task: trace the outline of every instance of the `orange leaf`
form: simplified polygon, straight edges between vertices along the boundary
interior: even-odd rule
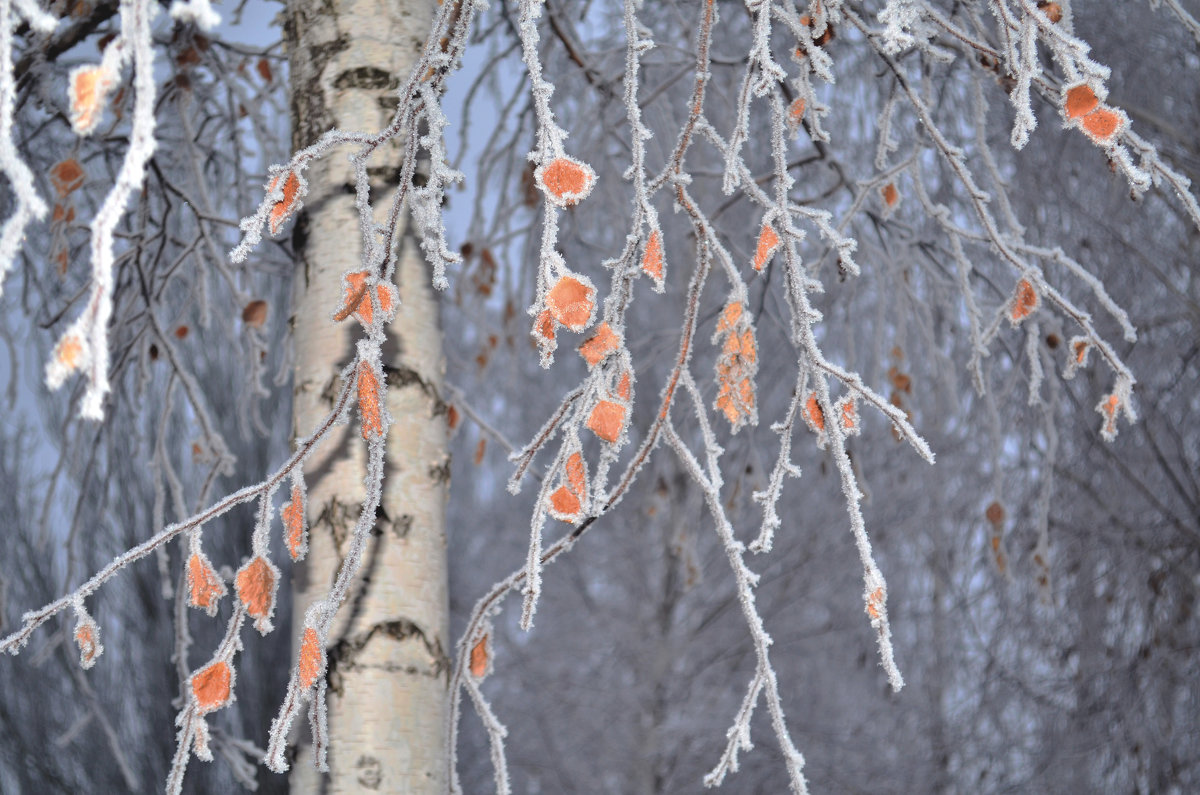
[[[595,289],[574,276],[562,276],[546,296],[546,306],[555,321],[573,331],[580,332],[589,324],[594,308],[594,299]]]
[[[248,303],[244,308],[242,312],[242,318],[244,323],[249,326],[257,328],[262,327],[265,323],[268,312],[268,306],[266,301],[262,300],[255,300]]]
[[[282,508],[281,516],[285,531],[285,544],[293,561],[299,561],[303,556],[307,548],[306,537],[304,495],[299,485],[293,485],[289,503]]]
[[[194,674],[191,679],[191,689],[200,714],[211,712],[223,707],[229,703],[231,694],[232,673],[229,665],[223,661],[217,661],[207,666]]]
[[[618,383],[616,393],[619,398],[625,401],[629,401],[631,393],[631,374],[627,371],[622,373]]]
[[[899,203],[900,195],[894,183],[888,182],[881,190],[881,195],[887,208],[893,208]]]
[[[595,366],[610,353],[617,350],[620,345],[620,339],[606,321],[597,326],[596,334],[581,345],[578,351],[590,367]]]
[[[477,679],[481,678],[486,674],[490,655],[489,652],[489,635],[484,635],[475,643],[470,652],[470,656],[469,667],[471,675]]]
[[[619,438],[624,427],[627,409],[624,405],[610,400],[601,400],[594,407],[587,422],[587,427],[602,439],[610,443],[615,443]]]
[[[358,369],[358,400],[362,426],[362,436],[366,441],[383,435],[383,421],[380,402],[380,390],[379,381],[373,368],[370,363],[362,361]]]
[[[1015,324],[1030,316],[1037,307],[1039,302],[1038,295],[1028,280],[1022,279],[1018,283],[1010,311],[1010,321]]]
[[[664,261],[660,234],[656,229],[651,235],[646,245],[641,266],[644,272],[657,281],[662,281],[664,272]]]
[[[288,171],[283,187],[283,199],[274,204],[269,215],[269,228],[271,235],[277,235],[284,224],[295,210],[301,187],[300,179],[295,172]],[[274,191],[278,185],[280,177],[276,176],[271,183],[270,191]]]
[[[218,601],[225,595],[226,590],[219,576],[208,560],[201,555],[193,553],[189,558],[186,571],[186,581],[189,591],[189,605],[207,610],[210,615],[215,615]]]
[[[797,127],[801,124],[806,108],[806,102],[804,98],[798,97],[791,102],[788,111],[788,118],[789,122],[793,127]]]
[[[586,471],[583,459],[581,453],[575,451],[568,459],[566,465],[566,472],[569,489],[575,494],[581,497],[587,492]]]
[[[566,522],[573,522],[578,519],[581,508],[580,498],[566,486],[561,486],[550,495],[550,512],[552,516]]]
[[[556,336],[553,316],[549,310],[545,310],[539,315],[535,322],[535,332],[543,339],[552,343]]]
[[[773,228],[768,224],[763,224],[758,238],[753,265],[755,269],[761,271],[765,265],[780,245],[780,238]]]
[[[1077,84],[1066,90],[1064,108],[1068,119],[1078,119],[1090,113],[1099,106],[1099,101],[1093,90],[1087,84]]]
[[[249,616],[255,619],[255,626],[263,635],[271,629],[270,617],[274,607],[275,593],[278,581],[278,573],[274,566],[262,556],[256,556],[238,571],[235,580],[237,595]]]
[[[311,626],[304,629],[299,653],[298,668],[298,680],[301,688],[307,689],[312,686],[324,670],[325,656],[318,634]]]
[[[339,320],[343,319],[352,312],[363,325],[369,325],[374,321],[372,303],[366,287],[366,283],[368,275],[366,270],[346,275],[347,289],[344,308],[334,317]],[[393,292],[390,284],[380,283],[376,285],[376,292],[381,310],[386,315],[390,315],[393,304]],[[351,309],[351,304],[358,296],[356,304]]]
[[[720,332],[731,330],[741,317],[743,310],[743,305],[739,302],[734,301],[727,304],[722,313],[717,326],[717,331]]]
[[[985,517],[990,524],[994,525],[998,525],[1002,524],[1005,518],[1005,511],[1001,503],[997,501],[992,501],[988,506],[985,512]]]
[[[561,207],[574,205],[589,194],[596,179],[595,172],[586,164],[568,157],[558,157],[547,164],[536,169],[535,174],[536,183],[548,194],[552,203]]]
[[[1081,122],[1082,127],[1092,140],[1099,144],[1107,144],[1124,124],[1120,115],[1110,108],[1102,106],[1085,115]]]
[[[817,432],[824,431],[825,427],[824,413],[820,405],[815,392],[809,394],[806,404],[806,412],[809,423]]]

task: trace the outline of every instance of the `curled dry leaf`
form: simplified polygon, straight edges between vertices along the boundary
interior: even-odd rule
[[[611,353],[619,349],[621,341],[619,336],[615,333],[607,322],[603,322],[598,326],[594,335],[583,343],[579,349],[580,354],[591,368],[600,362]]]
[[[368,440],[381,437],[383,433],[383,422],[379,379],[373,366],[367,360],[359,363],[358,372],[357,387],[358,401],[362,427],[361,431],[364,439]]]
[[[318,634],[314,628],[306,627],[303,633],[298,660],[298,681],[301,688],[306,689],[312,686],[322,674],[325,668],[325,653]]]
[[[641,265],[643,271],[658,283],[662,282],[664,274],[664,262],[661,235],[656,229],[651,235],[646,245]]]
[[[773,227],[765,223],[761,227],[757,242],[753,265],[755,269],[761,271],[779,247],[781,240]]]
[[[293,561],[300,561],[307,550],[307,535],[304,494],[299,485],[293,485],[289,501],[281,510],[281,517],[285,534],[285,544]]]
[[[255,628],[264,635],[272,629],[270,619],[274,608],[275,596],[279,578],[277,570],[272,563],[259,554],[242,567],[237,573],[235,580],[236,591],[239,600],[245,608],[248,615],[255,620]]]
[[[186,582],[188,589],[188,602],[190,606],[206,610],[211,616],[216,614],[219,601],[226,593],[226,589],[220,577],[208,559],[203,554],[193,553],[189,558],[186,569]]]
[[[817,433],[822,433],[825,429],[825,421],[824,412],[821,407],[815,392],[810,392],[805,404],[805,418],[807,423],[812,430]]]
[[[482,679],[487,673],[490,659],[489,640],[489,635],[485,634],[474,644],[470,652],[469,665],[469,669],[472,676],[477,679]]]
[[[1011,305],[1009,316],[1011,323],[1015,325],[1031,315],[1037,308],[1039,301],[1038,294],[1028,280],[1022,279],[1018,283]]]
[[[269,228],[271,235],[278,235],[283,226],[297,208],[303,187],[299,176],[293,171],[289,171],[284,181],[282,190],[283,198],[274,204],[269,214]],[[271,182],[269,191],[274,192],[279,184],[280,176],[276,176]]]
[[[85,613],[80,613],[74,633],[74,638],[80,651],[80,664],[85,669],[91,669],[105,648],[101,645],[99,637],[100,633],[99,627],[93,619]]]
[[[340,321],[352,313],[365,326],[374,322],[374,312],[367,281],[368,277],[367,270],[348,274],[346,278],[347,287],[345,303],[342,309],[334,316]],[[390,318],[394,303],[394,295],[391,285],[380,282],[375,287],[379,305],[386,319]]]

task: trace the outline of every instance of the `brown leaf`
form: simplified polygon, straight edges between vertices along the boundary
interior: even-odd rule
[[[256,328],[260,328],[265,324],[268,313],[268,305],[266,301],[260,299],[252,301],[245,306],[242,312],[242,320],[249,326]]]

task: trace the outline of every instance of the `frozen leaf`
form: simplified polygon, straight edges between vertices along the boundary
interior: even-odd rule
[[[593,409],[587,422],[587,427],[600,438],[610,443],[617,443],[624,428],[627,408],[620,403],[609,400],[599,400]]]
[[[597,326],[595,334],[581,345],[579,349],[580,354],[592,368],[611,353],[619,349],[621,340],[606,321]]]
[[[651,235],[646,245],[641,265],[643,271],[658,283],[662,282],[664,275],[664,262],[661,235],[656,229]]]
[[[188,589],[188,602],[190,606],[206,610],[210,616],[215,616],[219,600],[226,594],[226,589],[220,577],[204,553],[193,552],[188,559],[186,571],[186,582]]]
[[[487,672],[490,663],[489,642],[489,635],[484,634],[473,646],[470,653],[469,668],[472,676],[478,679],[483,678]]]
[[[379,379],[372,364],[364,360],[359,365],[358,370],[357,387],[358,401],[362,427],[361,432],[364,439],[369,440],[383,436],[384,432]]]
[[[325,653],[317,631],[311,627],[305,627],[303,634],[298,659],[298,679],[300,687],[306,689],[312,686],[322,674],[325,668]]]
[[[581,452],[576,452],[569,456],[566,465],[567,486],[577,495],[581,497],[587,493],[586,469]]]
[[[726,305],[719,319],[713,341],[721,343],[721,351],[715,366],[718,394],[714,404],[716,409],[722,412],[736,433],[744,424],[755,424],[757,420],[756,397],[753,380],[757,370],[757,345],[754,333],[743,305],[740,301],[732,301]],[[764,231],[770,228],[764,225]]]
[[[811,392],[808,397],[805,403],[805,410],[804,414],[806,422],[812,431],[819,434],[824,432],[825,428],[825,417],[815,392]]]
[[[269,228],[271,236],[278,235],[284,224],[297,209],[299,200],[303,194],[304,187],[298,175],[293,171],[288,171],[282,187],[282,199],[274,204],[269,214]],[[279,187],[280,176],[276,176],[271,182],[269,191],[273,192]]]
[[[780,238],[772,226],[764,223],[761,228],[757,242],[753,265],[755,269],[761,271],[765,265],[770,259],[778,248],[781,242]]]
[[[1073,120],[1081,118],[1095,110],[1099,105],[1099,100],[1092,88],[1086,84],[1077,84],[1067,88],[1064,93],[1064,111],[1067,118]]]
[[[537,185],[544,191],[551,202],[559,207],[573,206],[589,194],[595,182],[596,175],[589,165],[568,157],[558,157],[546,164],[537,168],[534,174]]]
[[[1087,114],[1083,117],[1080,123],[1083,130],[1093,142],[1102,145],[1107,145],[1124,126],[1124,118],[1122,114],[1106,106],[1102,106]]]
[[[306,504],[304,489],[298,484],[293,484],[289,502],[281,510],[281,517],[284,529],[285,539],[285,544],[293,561],[298,561],[303,558],[307,550]]]
[[[570,523],[575,522],[579,517],[581,509],[581,503],[579,497],[564,484],[551,493],[549,500],[549,513],[555,518]]]
[[[594,298],[596,290],[591,284],[575,276],[568,275],[559,278],[546,296],[546,307],[555,321],[575,332],[581,331],[590,323],[595,306]]]
[[[203,715],[221,708],[230,703],[232,691],[232,670],[228,663],[221,659],[206,666],[191,676],[192,694],[199,713]]]
[[[1039,298],[1031,283],[1027,279],[1023,279],[1018,282],[1016,290],[1010,305],[1009,316],[1010,321],[1014,326],[1030,316],[1037,309]]]
[[[272,629],[271,618],[274,610],[276,590],[278,586],[279,572],[272,563],[258,554],[238,571],[235,580],[235,585],[238,598],[249,616],[255,620],[255,626],[261,634],[266,634]]]
[[[338,312],[335,318],[341,320],[352,312],[363,325],[370,325],[374,319],[372,303],[368,288],[368,274],[365,270],[346,275],[346,296],[344,308]],[[375,288],[380,308],[383,312],[386,320],[390,319],[394,303],[394,295],[391,285],[381,282]]]

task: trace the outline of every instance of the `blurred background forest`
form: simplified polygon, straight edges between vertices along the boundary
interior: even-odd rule
[[[1007,80],[964,52],[948,63],[912,59],[911,77],[973,166],[990,158],[1031,244],[1062,248],[1099,278],[1139,331],[1134,344],[1100,311],[1096,322],[1139,379],[1133,398],[1140,417],[1106,444],[1094,406],[1111,387],[1111,375],[1097,365],[1061,378],[1072,330],[1051,310],[1019,329],[1001,328],[983,365],[988,391],[977,395],[968,368],[973,352],[950,242],[913,185],[960,217],[963,193],[901,102],[890,125],[899,146],[888,162],[918,164],[895,178],[896,208],[874,195],[880,114],[897,84],[848,24],[821,45],[834,61],[837,84],[819,86],[830,143],[799,130],[788,153],[799,201],[829,210],[859,242],[860,277],[845,276],[815,234],[802,249],[811,274],[824,283],[817,334],[826,353],[901,406],[938,456],[929,467],[873,415],[849,446],[876,555],[888,580],[893,638],[907,688],[890,693],[861,604],[861,574],[835,464],[805,427],[795,432],[792,455],[804,474],[786,483],[774,551],[750,559],[792,733],[814,792],[1200,792],[1196,606],[1200,562],[1200,234],[1172,196],[1156,189],[1133,201],[1127,181],[1082,134],[1060,129],[1055,107],[1034,101],[1041,123],[1022,152],[1012,150]],[[152,531],[264,473],[288,453],[290,243],[286,235],[237,269],[225,263],[240,219],[259,201],[267,166],[287,157],[286,63],[270,23],[281,6],[221,8],[227,22],[209,38],[160,19],[160,140],[145,190],[123,222],[122,290],[113,332],[114,408],[104,426],[78,422],[69,396],[45,392],[40,369],[84,275],[44,264],[86,248],[85,218],[118,159],[96,142],[78,143],[63,119],[65,75],[112,29],[115,2],[79,11],[79,38],[46,57],[18,33],[18,146],[40,178],[70,151],[86,165],[89,183],[63,198],[64,216],[36,229],[0,300],[0,368],[7,372],[0,440],[0,632]],[[693,793],[717,760],[755,662],[726,559],[699,494],[673,458],[659,451],[624,500],[547,572],[535,630],[522,633],[514,604],[496,621],[494,672],[483,685],[504,724],[514,792]],[[533,114],[509,2],[496,0],[447,98],[450,154],[468,177],[446,205],[451,241],[465,256],[442,296],[449,403],[456,408],[448,534],[453,638],[482,592],[524,562],[535,489],[510,497],[508,454],[534,434],[585,370],[565,333],[555,367],[542,371],[528,333],[541,210],[525,156],[532,146]],[[107,649],[103,664],[84,674],[65,631],[41,632],[21,657],[0,659],[0,784],[2,792],[157,791],[170,762],[177,691],[176,626],[179,550],[131,568],[96,600]],[[595,193],[561,218],[563,257],[600,284],[627,228],[629,138],[620,83],[626,55],[619,7],[556,1],[546,4],[542,55],[571,152],[597,169]],[[1155,4],[1106,2],[1076,8],[1074,31],[1112,71],[1109,99],[1181,174],[1200,181],[1200,33]],[[769,269],[747,280],[759,336],[759,426],[717,433],[725,452],[723,501],[741,539],[757,535],[763,511],[752,495],[765,488],[780,444],[771,428],[792,396],[795,357],[781,288]],[[239,781],[282,792],[287,780],[254,765],[262,743],[285,685],[291,652],[279,635],[244,652],[237,703],[214,725],[217,762],[190,768],[186,792],[227,792]],[[633,436],[650,423],[659,386],[675,354],[692,244],[677,226],[665,236],[666,293],[641,293],[630,309],[628,342],[645,400],[634,403]],[[654,130],[678,130],[691,87],[694,3],[659,2],[642,10],[658,45],[643,61],[643,111]],[[721,194],[721,155],[699,143],[690,155],[694,187],[742,263],[750,262],[761,212],[741,193]],[[722,34],[713,50],[709,118],[732,120],[751,18],[734,2],[720,4]],[[786,792],[788,782],[763,709],[752,726],[756,747],[723,786],[729,792]],[[465,792],[492,791],[486,734],[468,710],[458,753]],[[1008,301],[1012,286],[985,243],[971,248],[977,298],[988,312]],[[253,518],[249,507],[224,516],[206,536],[215,560],[246,555]],[[705,296],[697,339],[711,337],[723,297]],[[769,175],[770,146],[750,137],[745,160]],[[666,134],[647,142],[647,159],[658,168],[675,142]],[[192,635],[211,644],[218,628],[192,621]],[[136,308],[148,293],[170,308],[157,314]],[[696,371],[711,372],[712,347],[701,344]],[[1031,362],[1046,373],[1031,405]],[[987,125],[976,129],[975,98],[987,103]],[[847,4],[869,19],[878,4]],[[118,116],[104,141],[124,135]]]

